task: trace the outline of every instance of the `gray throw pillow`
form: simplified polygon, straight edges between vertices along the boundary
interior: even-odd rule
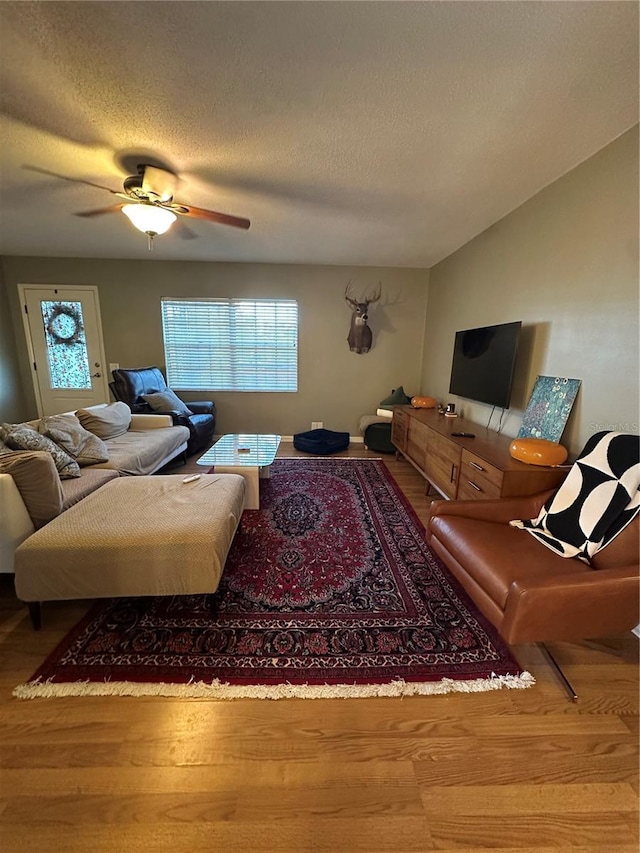
[[[81,476],[78,463],[64,450],[53,441],[32,428],[22,424],[2,424],[2,439],[9,447],[15,450],[43,451],[51,455],[61,479],[68,479]]]
[[[88,409],[79,409],[75,413],[82,426],[87,430],[105,441],[127,433],[131,420],[131,409],[124,402],[117,402],[106,406]]]
[[[52,456],[48,453],[39,451],[33,452],[11,451],[13,452],[0,455],[0,473],[8,474],[12,476],[34,525],[38,529],[62,512],[63,497],[60,479]]]
[[[409,405],[412,399],[405,392],[403,386],[401,386],[393,391],[390,395],[380,402],[381,407],[397,405]]]
[[[154,412],[168,414],[175,413],[189,415],[194,414],[183,401],[170,389],[166,389],[163,391],[142,395],[143,399],[147,402]]]
[[[83,427],[76,416],[71,414],[63,414],[42,418],[38,426],[38,431],[52,440],[76,460],[81,467],[109,461],[109,455],[107,447],[103,440]]]

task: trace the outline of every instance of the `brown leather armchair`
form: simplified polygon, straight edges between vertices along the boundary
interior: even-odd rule
[[[427,523],[427,542],[466,590],[482,612],[495,626],[509,644],[554,641],[571,641],[609,637],[629,630],[639,623],[639,516],[635,518],[609,545],[595,555],[592,567],[577,559],[561,557],[526,532],[509,526],[510,519],[535,519],[544,503],[554,492],[547,492],[539,495],[486,501],[435,501]]]

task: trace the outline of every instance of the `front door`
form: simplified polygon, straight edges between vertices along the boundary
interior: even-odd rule
[[[105,359],[97,288],[92,286],[65,286],[19,285],[19,289],[38,411],[43,416],[69,411],[108,401],[108,383],[104,368]]]

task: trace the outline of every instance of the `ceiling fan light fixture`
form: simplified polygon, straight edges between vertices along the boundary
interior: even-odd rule
[[[151,236],[154,236],[165,233],[176,220],[177,216],[172,212],[161,207],[149,204],[140,203],[138,204],[124,204],[121,210],[138,230]]]

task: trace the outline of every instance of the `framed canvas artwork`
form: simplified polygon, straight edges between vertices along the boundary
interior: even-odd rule
[[[517,437],[540,438],[559,443],[581,383],[580,379],[543,376],[538,376],[526,409],[521,427]]]

